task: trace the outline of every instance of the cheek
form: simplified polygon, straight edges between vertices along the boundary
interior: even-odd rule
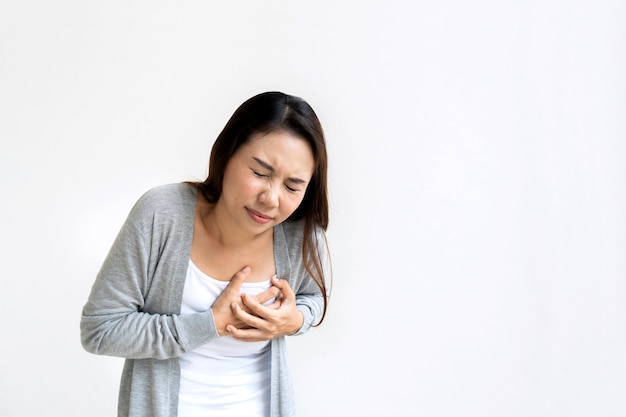
[[[260,190],[261,186],[258,179],[247,177],[241,179],[238,183],[237,187],[239,192],[246,195],[246,196],[258,194],[259,190]]]
[[[223,193],[237,200],[244,200],[250,198],[250,196],[254,194],[259,187],[254,178],[235,172],[227,172],[224,178],[223,187]]]
[[[287,211],[289,215],[293,213],[299,206],[302,203],[304,196],[300,195],[290,195],[285,198],[285,204],[284,202],[285,210],[286,211]]]

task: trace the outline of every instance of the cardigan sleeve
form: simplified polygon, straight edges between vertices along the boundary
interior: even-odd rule
[[[303,315],[304,318],[302,327],[293,335],[301,335],[307,332],[310,328],[318,323],[322,316],[324,304],[324,299],[319,288],[312,278],[302,266],[304,276],[301,285],[296,294],[296,306]],[[330,258],[327,247],[325,234],[321,230],[317,230],[316,233],[317,248],[323,268],[325,282],[330,276]],[[327,287],[327,293],[331,290]]]
[[[321,294],[317,294],[313,295],[296,295],[296,306],[303,315],[304,318],[302,327],[295,333],[292,335],[300,335],[306,333],[312,326],[318,322],[321,316],[323,307],[323,298]]]
[[[87,302],[83,308],[80,325],[82,346],[91,353],[135,359],[146,358],[165,359],[178,356],[218,337],[211,309],[201,313],[179,315],[180,301],[172,302],[175,288],[176,256],[170,253],[180,252],[180,240],[184,237],[172,232],[164,239],[157,234],[159,220],[150,202],[139,199],[117,237],[96,278]]]

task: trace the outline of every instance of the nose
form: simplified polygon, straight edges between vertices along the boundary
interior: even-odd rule
[[[270,183],[267,188],[267,189],[262,192],[259,196],[259,201],[267,207],[272,208],[278,207],[279,203],[279,191],[277,187]]]

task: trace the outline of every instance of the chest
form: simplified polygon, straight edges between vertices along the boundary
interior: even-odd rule
[[[274,253],[272,245],[254,250],[238,249],[240,250],[227,250],[198,245],[197,247],[192,246],[191,257],[192,262],[205,274],[219,281],[230,281],[233,275],[244,267],[249,266],[251,270],[248,278],[246,282],[259,282],[266,281],[276,274],[276,269],[274,257]]]
[[[229,243],[224,242],[230,237],[229,233],[237,235],[237,228],[225,220],[223,215],[219,222],[214,220],[205,223],[205,219],[218,212],[218,210],[199,201],[197,206],[190,252],[191,261],[196,265],[201,272],[219,281],[230,281],[235,273],[242,270],[246,266],[251,267],[246,283],[267,281],[277,273],[274,249],[274,236],[273,229],[268,230],[251,239],[242,239],[237,243],[237,238],[231,238]]]

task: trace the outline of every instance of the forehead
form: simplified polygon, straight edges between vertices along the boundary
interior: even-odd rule
[[[310,144],[302,137],[286,131],[277,131],[264,134],[259,134],[252,136],[250,140],[241,146],[236,153],[245,158],[258,158],[270,164],[277,170],[281,169],[285,170],[298,171],[309,176],[312,174],[315,162],[312,150]]]

